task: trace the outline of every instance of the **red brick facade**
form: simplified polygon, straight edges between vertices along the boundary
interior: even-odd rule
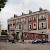
[[[35,12],[29,12],[29,14],[22,14],[21,16],[17,16],[12,19],[9,19],[12,20],[12,24],[13,26],[12,27],[14,28],[15,25],[15,29],[14,29],[14,32],[19,32],[20,35],[20,31],[21,33],[26,34],[28,35],[28,37],[25,37],[25,38],[23,37],[23,39],[25,39],[25,40],[41,39],[42,41],[43,37],[42,36],[45,35],[45,39],[48,39],[48,37],[49,36],[48,33],[46,32],[46,30],[50,29],[50,13],[48,12],[48,10],[40,10]],[[11,26],[10,26],[11,24],[8,23],[8,30],[10,30],[10,28]],[[19,29],[19,23],[21,26],[20,27],[21,27],[21,29]],[[30,16],[31,17],[31,20],[29,21]],[[27,33],[24,33],[24,32],[27,32]],[[24,20],[23,22],[22,20]],[[34,37],[37,36],[37,37]],[[39,28],[41,28],[39,29]],[[36,34],[38,34],[36,35]],[[48,14],[49,14],[49,15]],[[35,17],[35,18],[34,18]],[[14,21],[14,22],[13,22]],[[35,24],[34,24],[35,23]],[[20,36],[21,37],[21,36]]]
[[[28,33],[28,37],[25,39],[23,40],[35,40],[36,38],[35,37],[36,33]],[[43,34],[37,34],[38,38],[37,36],[37,39],[41,39],[42,41],[43,37],[42,36]],[[48,39],[48,35],[44,34],[46,37],[44,38],[47,39]]]
[[[48,16],[48,29],[50,29],[50,13]]]

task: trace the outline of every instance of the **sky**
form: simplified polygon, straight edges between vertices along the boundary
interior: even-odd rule
[[[8,1],[5,6],[0,13],[0,20],[2,27],[2,29],[7,29],[7,20],[11,18],[11,16],[12,18],[14,14],[21,15],[23,11],[23,13],[28,13],[29,11],[30,10],[34,12],[34,11],[38,11],[40,6],[41,7],[44,9],[46,9],[50,11],[50,0],[8,0]]]

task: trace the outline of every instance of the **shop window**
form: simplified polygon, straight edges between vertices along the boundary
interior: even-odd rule
[[[35,39],[38,39],[38,35],[36,33],[35,35]]]
[[[25,34],[23,35],[25,39],[26,38],[28,37],[28,34]]]
[[[46,36],[44,35],[42,35],[42,37],[44,40]]]

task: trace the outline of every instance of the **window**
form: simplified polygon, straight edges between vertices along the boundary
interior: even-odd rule
[[[46,29],[47,27],[47,26],[46,22],[40,22],[39,25],[39,29]]]
[[[29,25],[29,29],[32,29],[32,25],[30,23]]]
[[[22,18],[21,21],[24,22],[25,22],[25,18]]]
[[[31,26],[30,24],[30,28],[31,30]]]
[[[36,33],[35,35],[35,39],[38,39],[38,35]]]
[[[46,19],[45,18],[44,14],[42,17],[41,15],[42,19]]]
[[[31,21],[31,18],[30,19]]]
[[[36,20],[36,17],[34,17],[34,20]]]
[[[29,21],[33,20],[31,19],[33,18],[29,17]]]
[[[43,23],[42,24],[42,28],[46,28],[46,22],[45,22]]]
[[[39,18],[39,20],[45,20],[46,19],[45,15],[40,15]]]
[[[25,34],[25,37],[28,37],[28,34]]]
[[[42,18],[43,20],[43,16],[41,16]]]
[[[47,28],[47,26],[46,22],[44,22],[43,27],[46,28]]]
[[[36,24],[33,25],[36,26]]]
[[[39,19],[44,20],[46,19],[45,15],[41,15],[39,18]]]
[[[42,24],[43,26],[43,23]]]
[[[21,29],[21,25],[19,25],[19,29]]]
[[[16,28],[18,30],[22,29],[22,24],[21,23],[17,23]]]
[[[33,29],[36,30],[36,23],[33,24]]]
[[[36,16],[35,17],[34,15],[33,20],[36,20]]]
[[[46,36],[47,35],[42,35],[43,40]]]
[[[43,27],[43,22],[42,24],[42,29]]]

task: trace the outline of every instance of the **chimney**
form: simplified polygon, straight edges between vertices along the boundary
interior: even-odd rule
[[[14,13],[14,18],[17,17],[16,13],[15,15]]]
[[[29,10],[29,14],[33,13],[31,12],[33,11]]]
[[[23,15],[24,15],[23,11],[22,14]]]
[[[43,11],[43,10],[40,6],[39,11]]]

